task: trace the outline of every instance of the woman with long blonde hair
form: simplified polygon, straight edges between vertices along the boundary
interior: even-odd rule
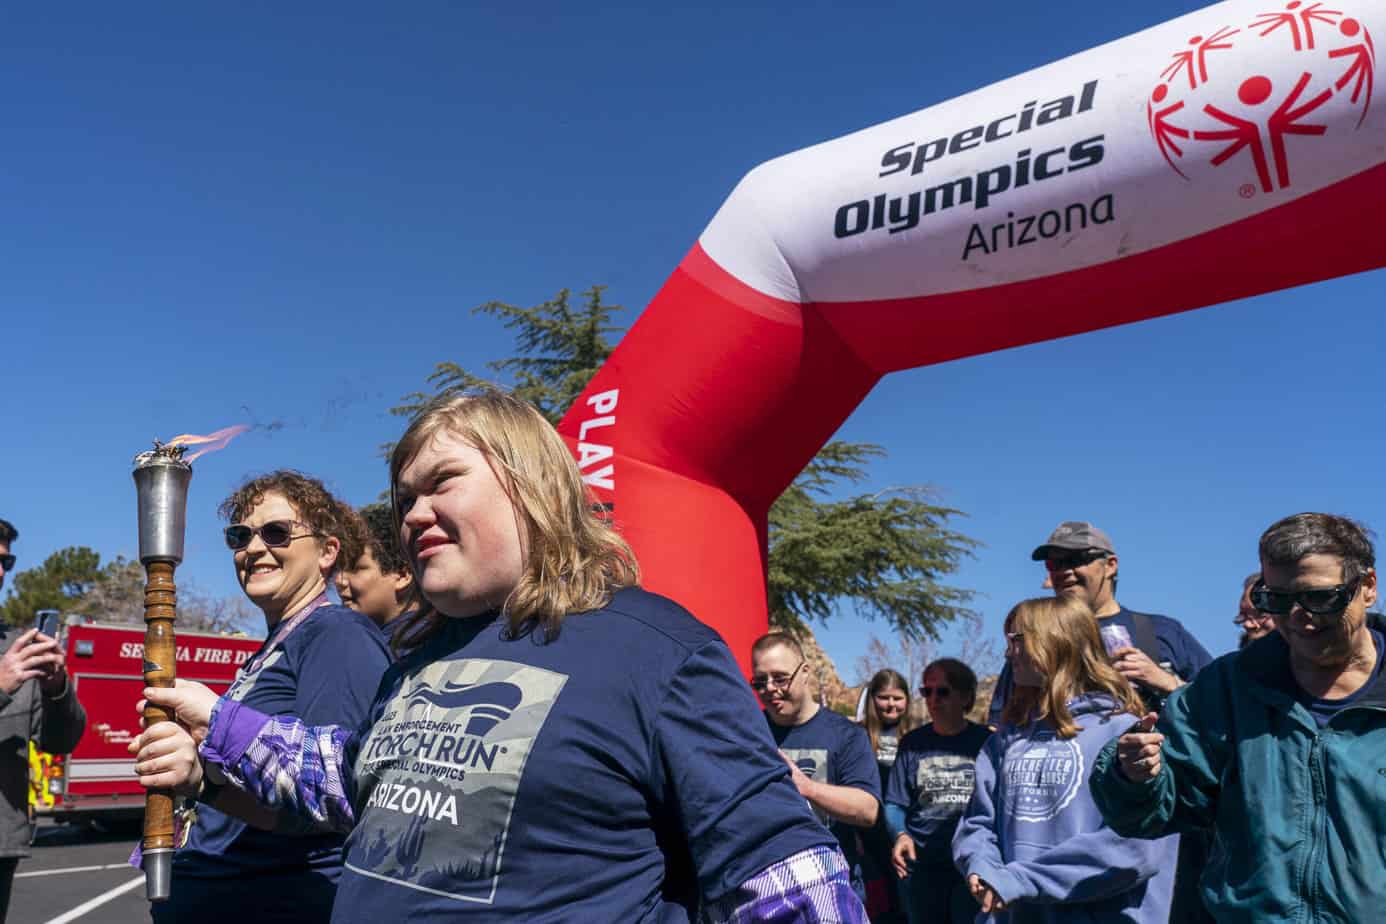
[[[1069,921],[1163,924],[1168,920],[1178,838],[1150,841],[1122,838],[1105,825],[1087,789],[1087,773],[1101,748],[1135,724],[1144,711],[1135,690],[1110,664],[1095,617],[1084,602],[1065,596],[1024,600],[1010,611],[1005,624],[1008,659],[1017,685],[1002,714],[1002,723],[978,755],[974,792],[953,840],[953,857],[981,910],[1008,924]]]
[[[910,712],[909,682],[897,671],[886,667],[873,675],[867,687],[862,724],[867,733],[881,773],[883,787],[895,759],[899,739],[913,729],[916,723]]]
[[[598,515],[565,442],[532,406],[494,390],[435,401],[410,426],[393,451],[390,469],[394,516],[424,604],[395,637],[405,654],[383,681],[362,729],[310,728],[287,716],[266,716],[188,686],[151,693],[150,700],[173,707],[186,732],[166,722],[150,728],[136,743],[141,784],[190,789],[215,769],[285,819],[313,828],[351,833],[333,923],[456,919],[474,922],[660,921],[752,922],[785,907],[803,908],[803,921],[866,921],[833,836],[808,813],[734,659],[720,637],[673,602],[638,588],[635,558],[621,536]],[[193,733],[207,736],[199,755]]]

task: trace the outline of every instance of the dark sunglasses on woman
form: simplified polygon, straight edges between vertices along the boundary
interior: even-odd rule
[[[285,520],[273,520],[256,527],[241,524],[235,524],[224,528],[225,541],[229,549],[237,551],[247,548],[254,536],[258,535],[267,547],[282,548],[289,546],[295,539],[318,535],[311,531],[294,535],[293,530],[295,526],[305,526],[297,521]]]
[[[951,692],[951,688],[943,686],[921,686],[919,689],[922,696],[927,699],[936,694],[939,699],[947,699]]]

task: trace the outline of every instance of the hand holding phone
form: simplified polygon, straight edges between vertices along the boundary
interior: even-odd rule
[[[0,690],[12,697],[27,680],[38,679],[46,691],[66,681],[63,671],[64,657],[56,640],[40,638],[36,629],[29,629],[16,636],[0,657]]]

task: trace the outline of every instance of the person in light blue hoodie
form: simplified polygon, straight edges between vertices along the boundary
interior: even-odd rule
[[[1105,825],[1087,787],[1088,769],[1103,746],[1129,729],[1143,712],[1138,694],[1110,664],[1093,612],[1079,599],[1057,597],[1021,601],[1006,618],[1007,654],[1016,684],[997,729],[984,747],[975,766],[975,790],[952,841],[953,857],[981,911],[995,924],[1117,924],[1166,924],[1169,917],[1178,837],[1150,841],[1122,838]]]

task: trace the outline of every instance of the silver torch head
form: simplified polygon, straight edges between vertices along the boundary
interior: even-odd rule
[[[177,565],[183,561],[187,497],[192,471],[191,464],[182,459],[183,448],[157,445],[155,449],[141,453],[135,457],[133,475],[137,491],[140,562],[145,565],[157,561],[169,561]]]

